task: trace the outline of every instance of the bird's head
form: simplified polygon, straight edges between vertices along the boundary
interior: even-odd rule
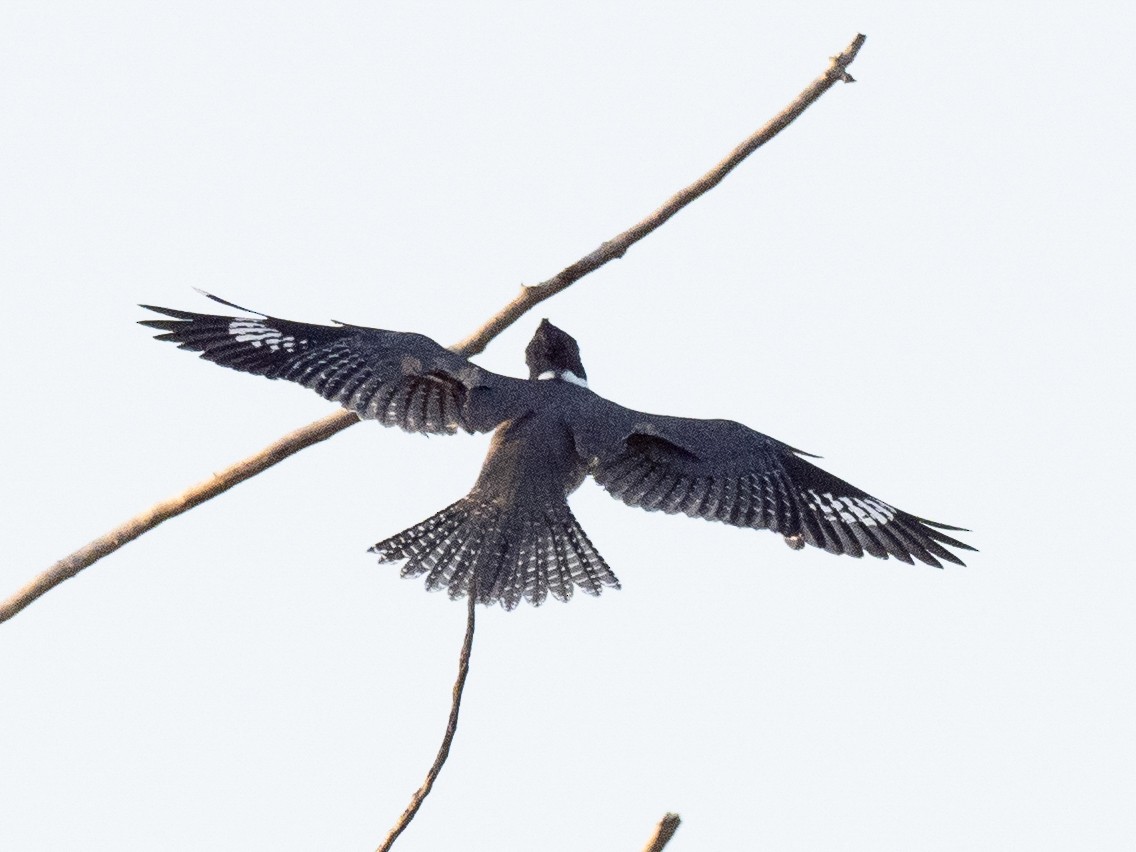
[[[530,370],[530,380],[560,380],[587,387],[586,373],[582,364],[578,345],[575,339],[565,332],[551,324],[547,319],[543,319],[526,349],[526,362]]]

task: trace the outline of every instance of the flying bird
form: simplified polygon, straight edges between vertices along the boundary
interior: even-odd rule
[[[566,602],[577,588],[593,596],[621,584],[569,509],[567,498],[588,476],[626,505],[778,533],[795,550],[807,544],[837,554],[920,561],[941,568],[941,561],[964,564],[949,548],[975,550],[943,532],[965,530],[910,515],[822,470],[802,457],[805,453],[736,422],[648,414],[623,407],[590,391],[576,340],[544,319],[526,349],[527,381],[490,372],[423,335],[338,323],[332,326],[301,323],[267,316],[205,293],[216,302],[256,316],[220,316],[142,305],[169,318],[140,322],[163,333],[155,336],[230,369],[296,382],[366,419],[414,433],[439,434],[495,432],[480,474],[470,493],[423,521],[371,547],[381,562],[405,561],[402,576],[424,576],[427,589],[446,589],[453,600],[473,593],[479,602],[514,609],[522,599],[539,606],[549,595]]]

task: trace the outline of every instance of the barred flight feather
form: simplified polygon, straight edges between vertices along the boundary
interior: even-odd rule
[[[142,320],[142,324],[163,332],[155,337],[172,342],[224,367],[300,384],[366,418],[413,432],[452,434],[460,428],[471,432],[462,415],[468,388],[457,378],[439,371],[420,375],[406,372],[406,364],[423,363],[402,358],[396,341],[405,341],[404,346],[437,345],[420,336],[349,326],[318,326],[266,317],[230,317],[209,315],[152,306],[143,306],[173,319]],[[391,347],[397,357],[391,359],[385,346]],[[237,307],[213,296],[215,301]],[[438,354],[450,355],[439,346]]]
[[[426,575],[425,584],[428,590],[446,589],[453,599],[476,593],[481,604],[499,603],[509,611],[523,599],[538,606],[550,595],[564,602],[570,599],[577,588],[586,594],[599,595],[604,587],[619,588],[618,580],[565,504],[520,516],[514,511],[506,512],[494,504],[468,495],[418,524],[371,547],[381,562],[407,560],[401,572],[404,577]]]
[[[592,472],[598,484],[627,505],[668,513],[680,513],[741,527],[768,529],[783,536],[790,547],[799,548],[806,544],[836,555],[898,559],[912,565],[915,559],[940,568],[943,562],[964,563],[945,546],[973,549],[940,531],[957,528],[931,522],[899,511],[802,460],[786,450],[781,457],[755,457],[751,470],[737,463],[716,474],[697,475],[698,458],[664,439],[638,434],[626,442],[623,453],[597,463]]]

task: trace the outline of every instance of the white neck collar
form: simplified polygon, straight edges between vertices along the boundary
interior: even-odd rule
[[[553,370],[548,370],[536,376],[538,380],[558,380],[567,382],[587,389],[588,385],[587,380],[578,376],[570,370],[555,371]]]

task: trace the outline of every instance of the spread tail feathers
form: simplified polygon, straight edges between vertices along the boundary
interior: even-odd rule
[[[468,495],[424,521],[369,548],[383,562],[407,560],[400,573],[405,577],[425,575],[427,590],[447,588],[451,599],[462,598],[475,588],[479,603],[490,604],[498,602],[507,610],[515,608],[523,597],[535,606],[541,604],[549,593],[562,602],[570,599],[576,586],[589,595],[599,595],[605,585],[619,589],[619,582],[565,504],[534,512],[506,510]]]

